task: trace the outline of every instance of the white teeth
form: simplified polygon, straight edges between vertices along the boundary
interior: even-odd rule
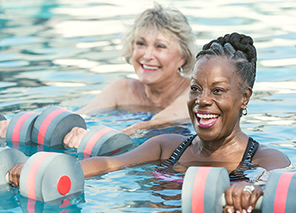
[[[205,119],[216,118],[218,117],[218,115],[210,114],[197,114],[196,113],[197,117]]]
[[[143,65],[143,68],[146,69],[153,70],[157,70],[159,68],[157,67],[153,67],[145,65]]]

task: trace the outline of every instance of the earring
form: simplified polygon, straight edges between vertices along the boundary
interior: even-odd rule
[[[197,98],[195,101],[196,104],[199,104],[199,100]]]
[[[182,72],[180,73],[184,72],[184,70],[182,66],[179,68],[179,72]]]
[[[247,114],[247,107],[242,110],[242,113],[245,117]]]

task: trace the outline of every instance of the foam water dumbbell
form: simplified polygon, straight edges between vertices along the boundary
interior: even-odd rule
[[[0,121],[5,120],[7,119],[1,114],[0,115]]]
[[[37,113],[29,112],[19,112],[11,119],[7,127],[6,134],[6,139],[7,145],[11,146],[17,149],[19,149],[23,152],[28,156],[29,156],[36,152],[34,149],[39,147],[25,146],[20,146],[20,144],[24,144],[29,145],[31,142],[31,136],[34,123],[38,115]]]
[[[73,127],[78,127],[86,129],[86,124],[83,118],[79,115],[58,107],[54,106],[46,109],[39,115],[35,113],[27,112],[22,112],[15,115],[11,120],[7,129],[6,140],[14,142],[17,141],[21,143],[33,142],[35,143],[44,145],[52,148],[54,147],[63,146],[64,137],[71,131]],[[110,155],[123,152],[129,149],[133,143],[130,137],[127,135],[108,127],[102,126],[97,126],[89,131],[82,140],[78,148],[78,153],[84,153],[85,157],[101,155]]]
[[[6,140],[11,142],[15,142],[26,143],[31,141],[32,130],[34,125],[34,123],[38,115],[37,113],[29,112],[20,112],[15,115],[11,120],[7,128],[6,135]]]
[[[222,212],[226,202],[224,195],[224,192],[230,185],[228,173],[225,168],[213,167],[190,167],[186,172],[182,189],[182,212],[187,213],[203,213]],[[290,213],[295,212],[296,206],[295,200],[296,192],[296,172],[277,172],[275,171],[270,174],[265,188],[264,195],[259,198],[254,209],[260,210],[264,213],[273,213],[277,212],[286,213]]]
[[[7,147],[0,147],[0,185],[7,185],[6,175],[7,175],[10,169],[14,166],[19,163],[25,162],[27,159],[26,155],[20,151],[19,150]]]
[[[104,126],[96,126],[86,133],[79,145],[79,146],[77,150],[78,153],[84,153],[85,157],[103,155],[111,155],[117,153],[117,154],[125,151],[132,146],[133,142],[131,138],[127,135],[125,134],[108,127]]]
[[[58,146],[63,144],[63,140],[67,133],[71,131],[73,127],[78,127],[86,129],[86,125],[84,119],[79,115],[65,110],[58,107],[50,107],[43,111],[38,117],[35,122],[32,133],[32,141],[39,144],[43,144],[50,147]],[[109,155],[125,151],[133,144],[131,138],[127,135],[117,131],[111,128],[103,126],[98,126],[91,129],[83,138],[78,148],[78,153],[84,153],[85,157],[101,155]]]
[[[33,155],[28,159],[23,153],[15,149],[6,147],[4,148],[0,148],[0,158],[1,162],[0,173],[0,184],[8,184],[7,175],[10,169],[18,163],[25,162],[20,174],[19,187],[20,194],[25,197],[33,200],[37,200],[43,202],[54,202],[62,200],[66,198],[80,194],[84,189],[84,175],[79,162],[72,156],[66,154],[46,152],[39,152]]]
[[[44,152],[38,152],[30,157],[23,166],[20,177],[20,194],[25,197],[35,200],[46,202],[54,202],[62,200],[70,196],[74,196],[79,194],[83,192],[84,188],[84,174],[79,162],[72,156],[65,154],[60,153]]]
[[[49,147],[54,147],[63,144],[63,140],[66,134],[70,132],[73,127],[78,127],[86,129],[86,124],[84,120],[80,115],[55,106],[52,106],[43,111],[38,117],[35,121],[32,133],[32,141],[36,143],[45,145]]]

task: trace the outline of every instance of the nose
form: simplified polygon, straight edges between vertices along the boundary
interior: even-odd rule
[[[151,60],[152,59],[154,55],[154,51],[153,47],[149,46],[145,49],[145,51],[143,57],[145,60]]]
[[[212,105],[212,97],[210,96],[211,95],[205,92],[204,92],[202,93],[198,96],[196,98],[195,103],[201,106],[205,106]]]

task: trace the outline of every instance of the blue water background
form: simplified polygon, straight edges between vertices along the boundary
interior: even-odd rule
[[[153,5],[152,1],[144,0],[109,1],[91,0],[0,0],[0,112],[10,119],[18,111],[34,111],[39,112],[50,106],[55,105],[71,110],[76,110],[85,104],[108,84],[122,77],[135,77],[132,66],[125,63],[120,53],[122,33],[139,12]],[[257,77],[252,98],[248,106],[248,115],[241,120],[242,130],[261,143],[281,150],[291,159],[292,165],[296,164],[296,55],[296,2],[292,0],[279,1],[275,0],[244,0],[239,2],[235,0],[219,1],[173,0],[171,1],[157,1],[165,5],[174,5],[186,15],[195,33],[199,50],[208,41],[222,35],[236,31],[251,35],[254,39],[258,52]],[[155,167],[154,163],[118,171],[86,180],[84,193],[81,198],[72,199],[70,205],[36,203],[36,212],[166,212],[181,211],[180,186],[156,180],[151,173]],[[134,123],[151,117],[153,113],[133,112],[129,110],[114,110],[86,118],[88,128],[100,124],[120,129]],[[15,212],[26,211],[28,200],[19,196],[18,189],[0,190],[0,212]],[[188,124],[164,129],[159,129],[141,132],[133,137],[135,147],[149,138],[160,133],[175,132],[186,135],[193,132],[192,126]],[[75,155],[75,150],[68,149],[59,151]],[[32,154],[36,151],[20,146],[27,153]],[[6,142],[2,139],[1,146],[7,146]]]

